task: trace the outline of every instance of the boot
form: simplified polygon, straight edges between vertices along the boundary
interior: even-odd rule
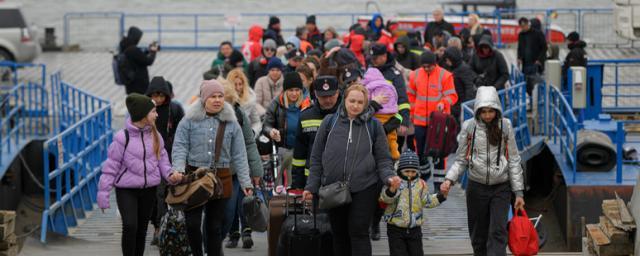
[[[242,241],[243,245],[242,248],[247,249],[248,249],[252,248],[254,243],[251,236],[252,230],[249,228],[245,228],[242,233]]]
[[[380,226],[379,221],[378,223],[372,224],[370,232],[371,238],[371,240],[375,241],[379,241],[381,239],[380,232]]]
[[[239,232],[235,232],[230,235],[226,243],[225,244],[225,248],[237,248],[240,236]]]

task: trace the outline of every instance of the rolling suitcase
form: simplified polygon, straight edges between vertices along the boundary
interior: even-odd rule
[[[454,117],[450,115],[437,111],[433,111],[430,116],[430,120],[427,129],[427,138],[424,151],[425,155],[431,157],[443,158],[454,152],[457,148],[457,144],[458,124]]]
[[[294,199],[294,204],[286,205],[291,208],[287,211],[288,215],[282,225],[278,245],[277,256],[294,256],[298,255],[311,256],[329,256],[333,255],[333,240],[328,215],[325,213],[318,213],[317,201],[314,201],[313,211],[305,210],[302,201],[299,203]]]

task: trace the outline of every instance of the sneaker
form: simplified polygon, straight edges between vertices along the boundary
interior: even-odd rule
[[[237,232],[232,233],[234,234],[229,235],[229,237],[226,243],[225,244],[225,248],[237,248],[239,239],[240,238],[240,234]]]
[[[245,249],[249,249],[253,247],[254,243],[251,236],[251,229],[246,228],[248,229],[243,230],[242,239],[242,244],[243,242],[242,248]]]

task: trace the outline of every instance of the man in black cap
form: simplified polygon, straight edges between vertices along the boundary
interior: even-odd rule
[[[324,39],[322,34],[317,27],[316,22],[316,17],[315,15],[311,15],[307,17],[306,22],[306,26],[308,33],[307,37],[307,41],[311,43],[313,45],[314,49],[320,49],[323,47],[324,43]]]
[[[294,72],[298,66],[300,66],[301,63],[305,56],[304,52],[299,49],[293,49],[291,50],[285,54],[285,56],[288,62],[283,72],[285,73]]]
[[[410,109],[411,107],[408,100],[406,86],[404,78],[401,72],[395,68],[395,60],[392,55],[388,53],[386,45],[378,44],[373,44],[369,52],[370,58],[369,66],[379,69],[387,81],[390,81],[396,89],[398,97],[398,114],[396,114],[396,118],[400,121],[401,124],[397,131],[399,136],[398,141],[403,140],[403,136],[407,133],[408,128],[411,124],[410,115]]]
[[[277,46],[281,46],[285,44],[285,42],[282,36],[281,31],[280,19],[276,16],[271,16],[269,20],[269,23],[266,30],[265,31],[263,37],[263,41],[267,40],[268,39],[272,39],[276,42]]]
[[[587,54],[585,50],[586,42],[580,39],[580,35],[574,31],[569,33],[566,38],[567,42],[567,46],[570,51],[567,55],[563,64],[562,69],[562,82],[563,86],[567,86],[567,74],[570,67],[574,66],[578,66],[587,67],[587,60],[586,56]]]
[[[335,113],[339,104],[340,92],[337,80],[335,76],[320,76],[314,81],[313,86],[317,99],[311,107],[303,111],[300,116],[300,123],[296,138],[296,142],[293,154],[292,173],[292,181],[291,185],[293,189],[303,189],[306,184],[306,179],[308,175],[309,165],[309,159],[317,131],[324,117],[329,114]]]

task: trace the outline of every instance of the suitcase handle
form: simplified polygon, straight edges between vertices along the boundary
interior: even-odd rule
[[[293,198],[294,209],[293,213],[294,217],[294,230],[297,230],[297,218],[298,214],[296,210],[295,209],[296,199],[301,198],[302,209],[303,215],[304,213],[304,200],[301,195],[294,195]],[[314,199],[313,201],[312,199],[312,212],[313,220],[314,230],[317,230],[317,212],[319,201]],[[289,210],[288,203],[289,201],[287,197],[289,196],[288,192],[286,193],[285,194],[285,204],[286,214],[289,214]]]

